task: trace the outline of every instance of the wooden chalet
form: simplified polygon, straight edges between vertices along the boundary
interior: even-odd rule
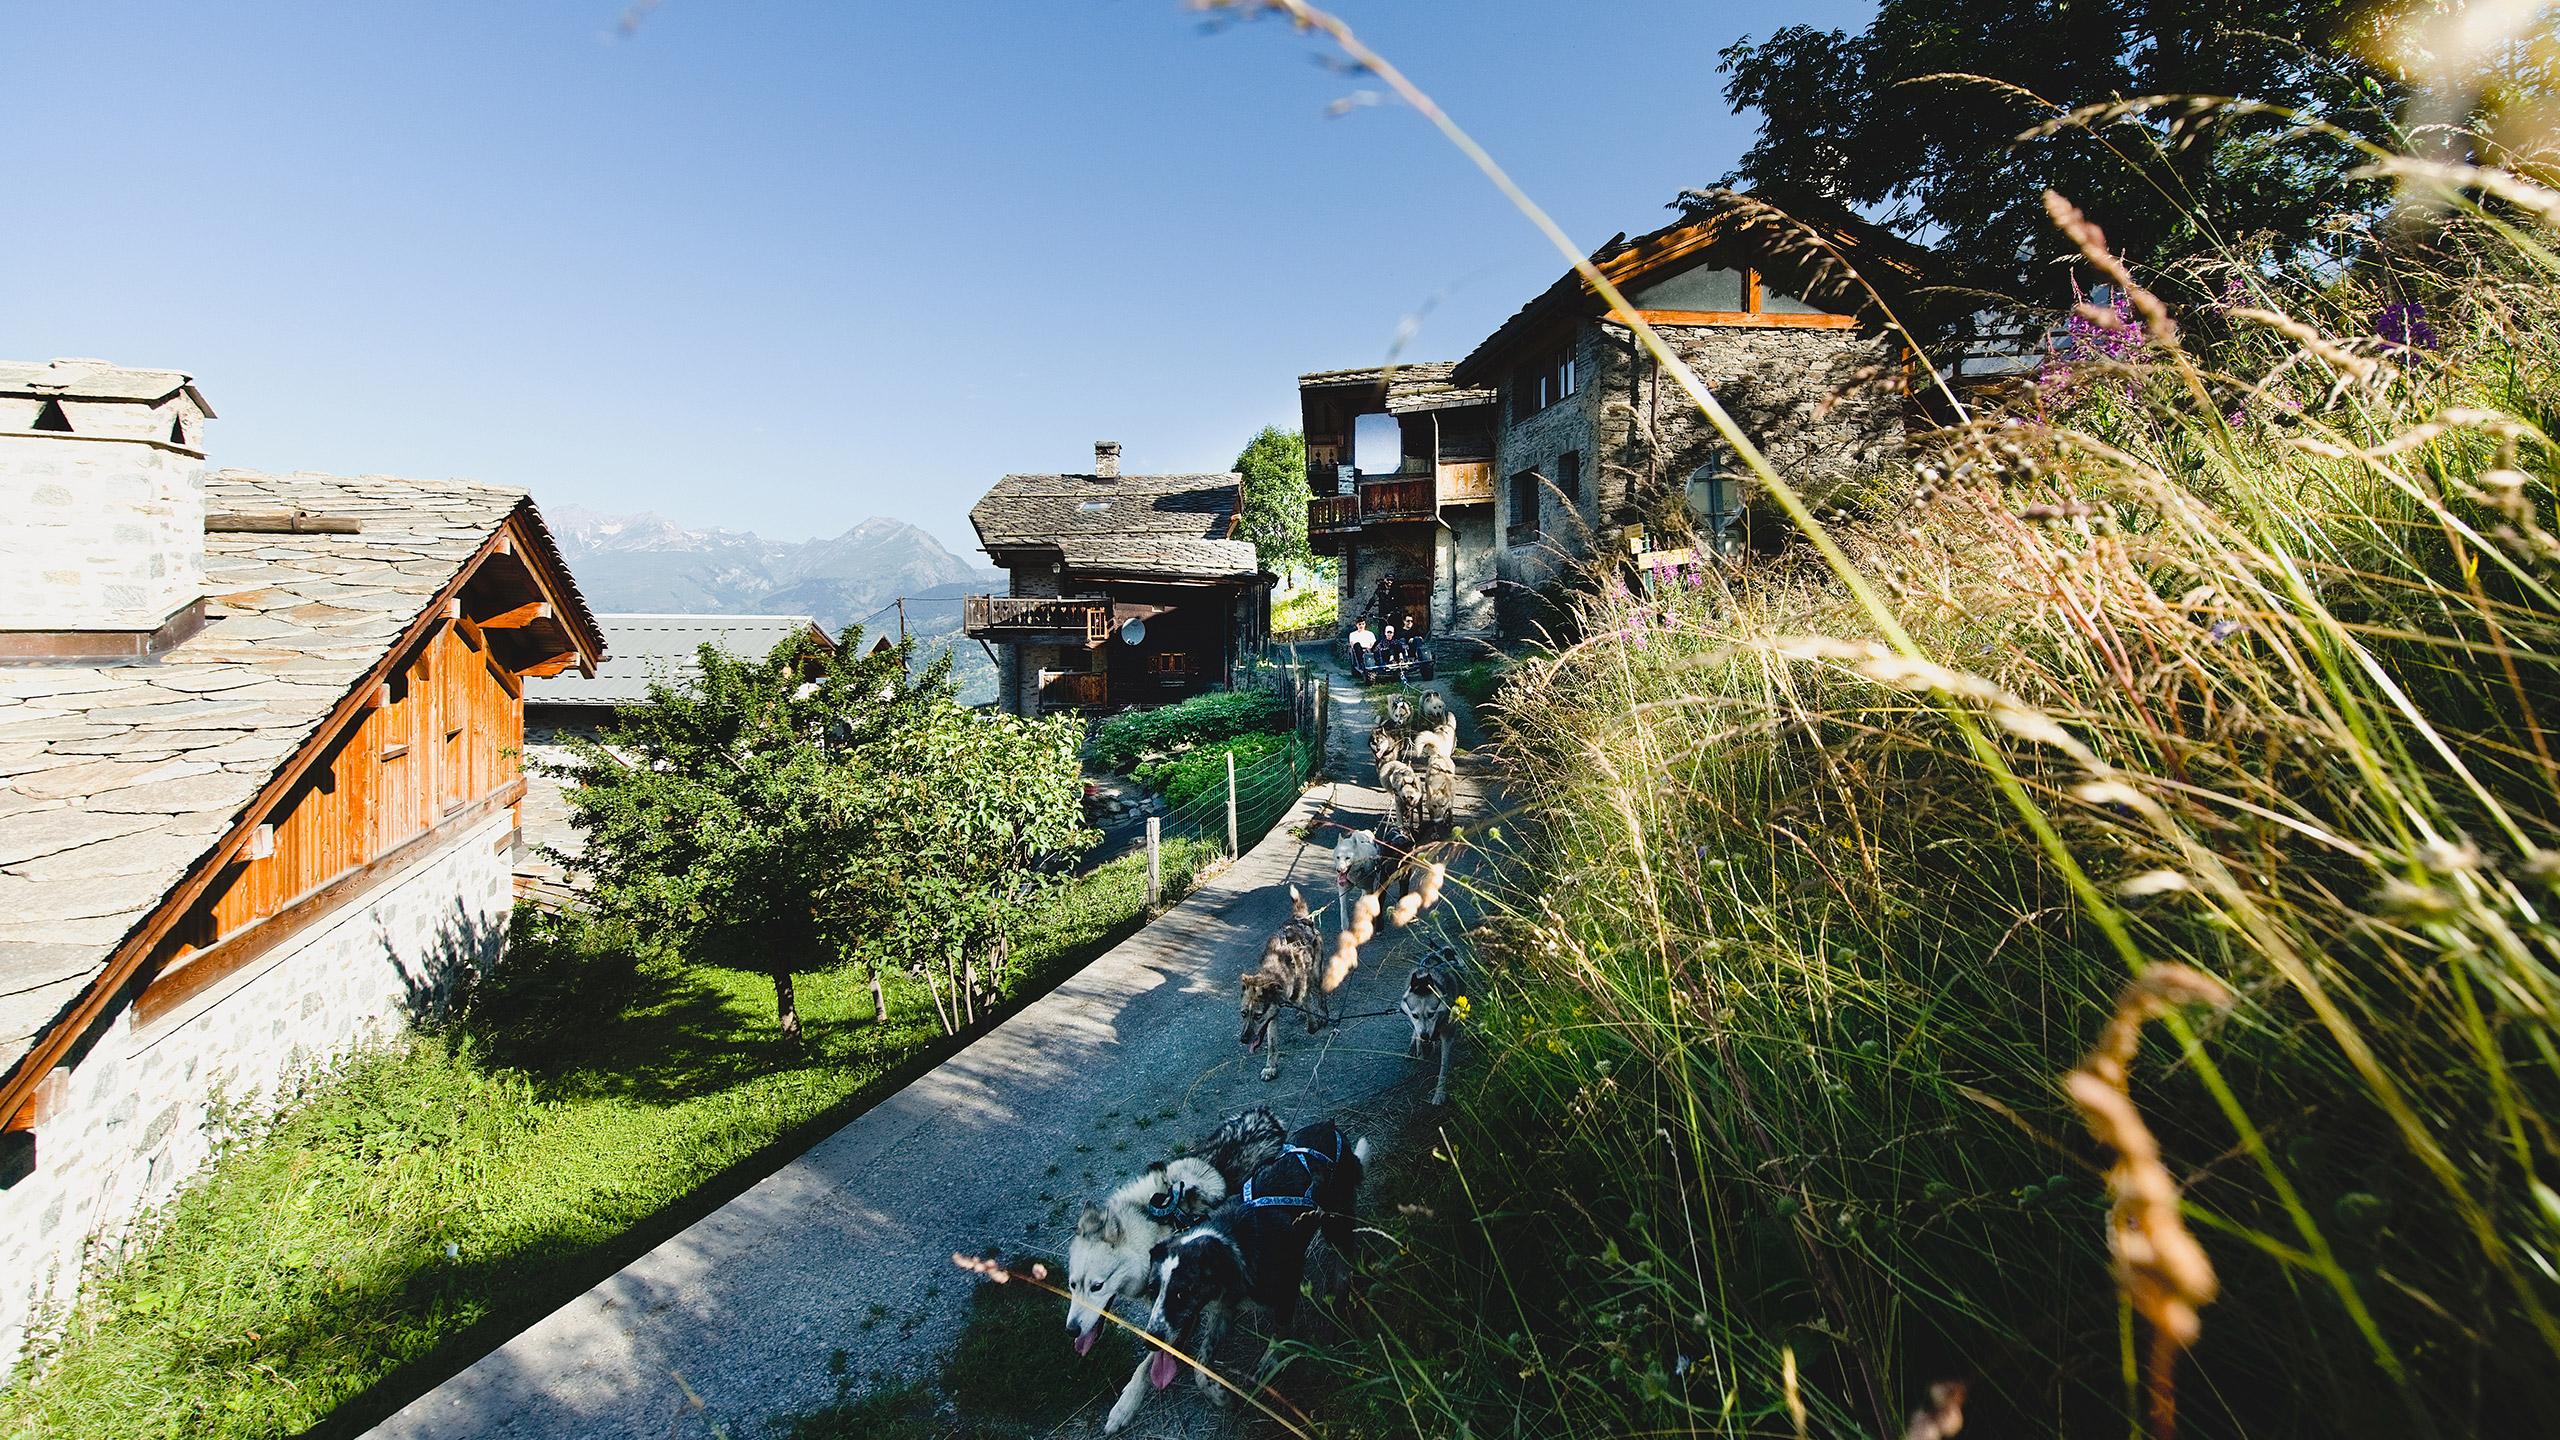
[[[1010,572],[1009,594],[965,597],[963,632],[999,653],[999,708],[1032,716],[1060,709],[1099,710],[1158,704],[1232,684],[1237,664],[1268,635],[1270,573],[1261,570],[1253,544],[1237,537],[1243,482],[1238,474],[1122,475],[1117,443],[1100,442],[1092,474],[1008,474],[972,508],[971,520],[992,563]]]
[[[604,652],[597,627],[526,494],[464,482],[202,471],[165,493],[189,539],[177,562],[200,627],[138,659],[0,663],[0,1139],[0,1367],[14,1357],[30,1313],[69,1298],[88,1243],[112,1237],[205,1160],[208,1102],[256,1103],[289,1076],[435,1008],[462,978],[501,955],[517,831],[525,679],[593,668]],[[138,437],[0,428],[0,501],[39,507],[67,455],[112,466],[122,443],[201,464],[167,425]],[[0,612],[0,655],[98,649],[97,632]],[[76,498],[111,508],[131,487]],[[167,636],[146,615],[130,633]]]

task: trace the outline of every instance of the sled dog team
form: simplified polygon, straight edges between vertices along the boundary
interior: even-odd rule
[[[1238,1307],[1251,1302],[1266,1311],[1276,1335],[1293,1319],[1311,1241],[1319,1231],[1346,1267],[1352,1262],[1358,1191],[1373,1150],[1368,1139],[1349,1140],[1330,1119],[1290,1131],[1267,1106],[1227,1116],[1193,1154],[1157,1163],[1081,1212],[1068,1253],[1068,1330],[1080,1355],[1099,1339],[1105,1309],[1117,1298],[1148,1302],[1145,1333],[1194,1360],[1199,1387],[1223,1403],[1226,1392],[1206,1364]],[[1336,846],[1337,886],[1374,895],[1411,876],[1420,847],[1449,837],[1455,811],[1455,721],[1438,694],[1426,694],[1419,709],[1404,695],[1388,697],[1371,738],[1381,784],[1394,808],[1381,830],[1348,832]],[[1265,1059],[1261,1079],[1277,1077],[1281,1010],[1297,1010],[1313,1035],[1331,1019],[1319,981],[1325,936],[1317,914],[1292,884],[1290,917],[1243,979],[1239,1042]],[[1453,947],[1433,946],[1413,970],[1397,1006],[1412,1030],[1411,1056],[1439,1061],[1432,1104],[1445,1104],[1453,1025],[1459,1012],[1459,959]],[[1173,1352],[1150,1345],[1104,1420],[1106,1435],[1126,1427],[1149,1392],[1171,1386],[1181,1367]]]

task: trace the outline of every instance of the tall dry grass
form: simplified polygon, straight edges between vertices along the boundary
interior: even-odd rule
[[[1914,469],[1827,533],[1838,555],[1602,583],[1582,609],[1579,642],[1520,668],[1499,703],[1514,877],[1481,944],[1483,1077],[1395,1228],[1409,1249],[1378,1295],[1357,1391],[1427,1434],[1899,1434],[1938,1382],[1960,1381],[1978,1433],[2560,1434],[2560,1032],[2559,556],[2549,415],[2560,398],[2560,278],[2527,206],[2477,206],[2406,229],[2385,260],[2340,277],[2233,268],[2222,307],[2171,317],[2139,293],[2074,369],[1926,441]]]

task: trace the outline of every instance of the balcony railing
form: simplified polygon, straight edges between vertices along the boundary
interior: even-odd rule
[[[981,595],[964,597],[963,628],[968,638],[998,641],[1038,641],[1099,646],[1109,637],[1112,603],[1105,597],[1069,598],[1018,597]]]
[[[1439,498],[1442,505],[1490,503],[1495,499],[1494,462],[1487,460],[1443,461],[1438,465]]]
[[[1108,675],[1104,672],[1074,672],[1062,673],[1042,671],[1040,675],[1039,699],[1042,710],[1099,708],[1109,703]]]
[[[1361,517],[1364,522],[1434,519],[1437,514],[1433,479],[1424,477],[1377,479],[1362,478],[1359,487]]]
[[[1317,495],[1310,500],[1308,512],[1308,528],[1311,534],[1331,534],[1358,530],[1361,521],[1360,498],[1356,495]]]

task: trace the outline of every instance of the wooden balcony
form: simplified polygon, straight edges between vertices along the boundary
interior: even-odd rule
[[[1111,602],[1105,597],[1057,598],[978,595],[963,597],[963,631],[968,638],[994,642],[1071,644],[1097,648],[1107,640],[1111,626]]]
[[[1443,505],[1492,504],[1495,498],[1494,462],[1490,459],[1475,460],[1443,460],[1437,465],[1439,502]]]
[[[1358,530],[1361,520],[1360,498],[1356,495],[1318,495],[1311,499],[1308,510],[1308,528],[1310,535],[1347,533]]]
[[[1426,475],[1374,479],[1363,477],[1359,483],[1360,515],[1363,523],[1436,519],[1437,504],[1433,477]]]
[[[1097,709],[1109,704],[1108,674],[1103,672],[1054,672],[1040,671],[1039,702],[1043,712],[1070,709]]]

